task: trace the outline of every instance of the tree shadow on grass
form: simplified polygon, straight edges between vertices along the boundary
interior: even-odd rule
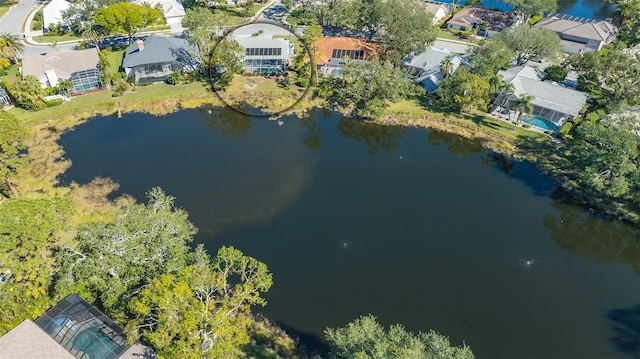
[[[640,305],[635,305],[637,306],[624,309],[616,309],[609,311],[607,315],[615,335],[609,339],[618,347],[618,349],[622,352],[629,355],[634,358],[640,358]]]
[[[440,113],[447,116],[457,115],[459,114],[459,110],[455,105],[447,104],[435,95],[420,95],[415,98],[422,107],[429,111],[436,113]]]

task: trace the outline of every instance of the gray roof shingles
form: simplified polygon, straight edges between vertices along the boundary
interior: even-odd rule
[[[142,51],[138,50],[138,46],[135,41],[126,49],[123,64],[123,68],[130,68],[142,65],[158,63],[175,62],[181,62],[176,50],[186,50],[187,53],[192,53],[193,49],[186,40],[180,38],[157,35],[151,35],[145,39],[143,43],[144,47]]]

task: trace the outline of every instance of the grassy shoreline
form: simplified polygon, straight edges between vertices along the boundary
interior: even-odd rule
[[[34,113],[18,109],[11,109],[17,118],[25,122],[33,135],[28,145],[31,161],[29,168],[16,178],[22,193],[33,193],[68,194],[70,189],[58,186],[58,177],[63,174],[70,165],[70,161],[63,159],[64,151],[57,141],[61,134],[94,117],[122,113],[141,112],[157,115],[163,115],[185,109],[192,109],[204,106],[225,106],[224,102],[202,84],[194,84],[174,86],[159,84],[138,88],[118,98],[111,97],[111,91],[102,91],[77,97],[70,102]],[[478,112],[463,115],[428,110],[414,100],[406,100],[401,103],[390,105],[384,118],[371,122],[381,125],[430,128],[458,135],[465,138],[480,140],[484,147],[519,161],[525,160],[536,164],[541,172],[552,177],[572,198],[574,203],[589,207],[596,208],[603,214],[633,223],[640,223],[640,212],[621,203],[586,192],[576,185],[569,176],[556,166],[552,158],[545,158],[537,148],[549,148],[553,145],[550,136],[521,128],[513,129],[513,125]],[[307,95],[288,112],[292,113],[326,105],[322,100]]]

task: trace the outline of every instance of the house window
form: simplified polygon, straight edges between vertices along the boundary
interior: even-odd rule
[[[251,56],[281,56],[282,52],[282,48],[246,48],[246,55]]]
[[[332,58],[341,59],[345,57],[347,57],[352,60],[364,60],[364,50],[350,50],[338,49],[334,49],[332,52]]]
[[[163,72],[163,64],[156,63],[154,64],[150,64],[144,65],[143,71],[148,74],[150,73]]]

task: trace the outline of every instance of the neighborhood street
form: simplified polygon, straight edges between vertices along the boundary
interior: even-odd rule
[[[31,12],[38,4],[36,0],[22,0],[8,11],[0,20],[0,32],[8,32],[15,35],[18,35],[24,39],[22,25]],[[24,45],[24,51],[20,55],[21,58],[26,58],[54,51],[52,47],[45,45],[34,45],[31,43],[23,40]],[[57,46],[57,50],[70,49],[76,44],[61,44]]]

